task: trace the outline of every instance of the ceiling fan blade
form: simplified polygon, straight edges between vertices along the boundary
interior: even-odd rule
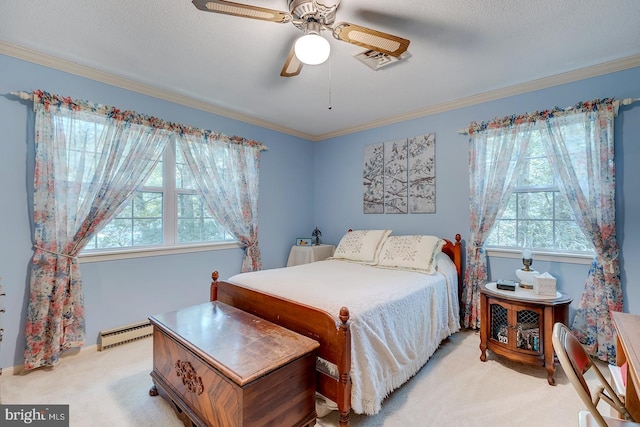
[[[248,5],[222,0],[192,0],[192,2],[199,10],[218,13],[273,22],[280,23],[285,23],[289,22],[293,19],[289,13],[271,9]]]
[[[333,28],[333,34],[336,39],[340,40],[366,48],[387,54],[395,57],[399,56],[407,50],[410,43],[410,40],[365,27],[345,22],[337,23]]]
[[[297,75],[300,73],[303,66],[303,63],[296,57],[294,49],[295,43],[294,43],[291,48],[289,52],[288,56],[283,67],[281,71],[280,76],[285,77],[292,77]]]

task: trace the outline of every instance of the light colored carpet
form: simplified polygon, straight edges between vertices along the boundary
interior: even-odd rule
[[[445,341],[418,374],[384,401],[381,412],[374,416],[351,414],[352,427],[405,426],[468,426],[479,427],[578,426],[577,415],[584,407],[559,365],[556,372],[556,387],[549,386],[546,380],[546,372],[543,368],[529,367],[508,361],[490,352],[486,362],[479,361],[479,335],[472,331],[461,331]],[[148,391],[152,384],[149,374],[152,368],[152,338],[147,338],[100,352],[87,350],[63,358],[57,367],[14,376],[6,370],[0,377],[0,404],[70,404],[70,426],[75,427],[127,427],[131,426],[178,427],[182,425],[168,404],[160,396],[150,397]],[[334,412],[316,422],[319,427],[337,427],[337,414]]]

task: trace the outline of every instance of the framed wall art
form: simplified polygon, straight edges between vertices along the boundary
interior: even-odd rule
[[[365,214],[394,213],[404,214],[435,213],[435,133],[430,133],[409,138],[368,145],[364,146],[363,177],[363,210]]]

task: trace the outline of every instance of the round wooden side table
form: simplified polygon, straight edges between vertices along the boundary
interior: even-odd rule
[[[568,324],[569,306],[573,299],[567,294],[558,291],[555,295],[537,295],[532,289],[525,289],[517,286],[515,291],[505,291],[497,289],[495,281],[479,286],[480,294],[480,339],[481,361],[486,361],[486,350],[490,350],[499,355],[515,361],[537,366],[544,366],[548,374],[547,380],[550,385],[555,385],[555,367],[554,352],[552,342],[552,331],[554,323],[559,322]]]

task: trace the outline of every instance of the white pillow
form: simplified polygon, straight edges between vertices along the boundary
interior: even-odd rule
[[[441,251],[444,244],[444,240],[435,236],[421,235],[407,235],[403,236],[389,236],[384,243],[380,253],[378,266],[381,267],[425,272],[423,273],[434,274],[437,266],[436,257]]]
[[[379,254],[383,244],[391,232],[391,230],[353,230],[345,234],[340,241],[336,249],[332,258],[352,261],[369,264],[373,264],[377,263]]]

